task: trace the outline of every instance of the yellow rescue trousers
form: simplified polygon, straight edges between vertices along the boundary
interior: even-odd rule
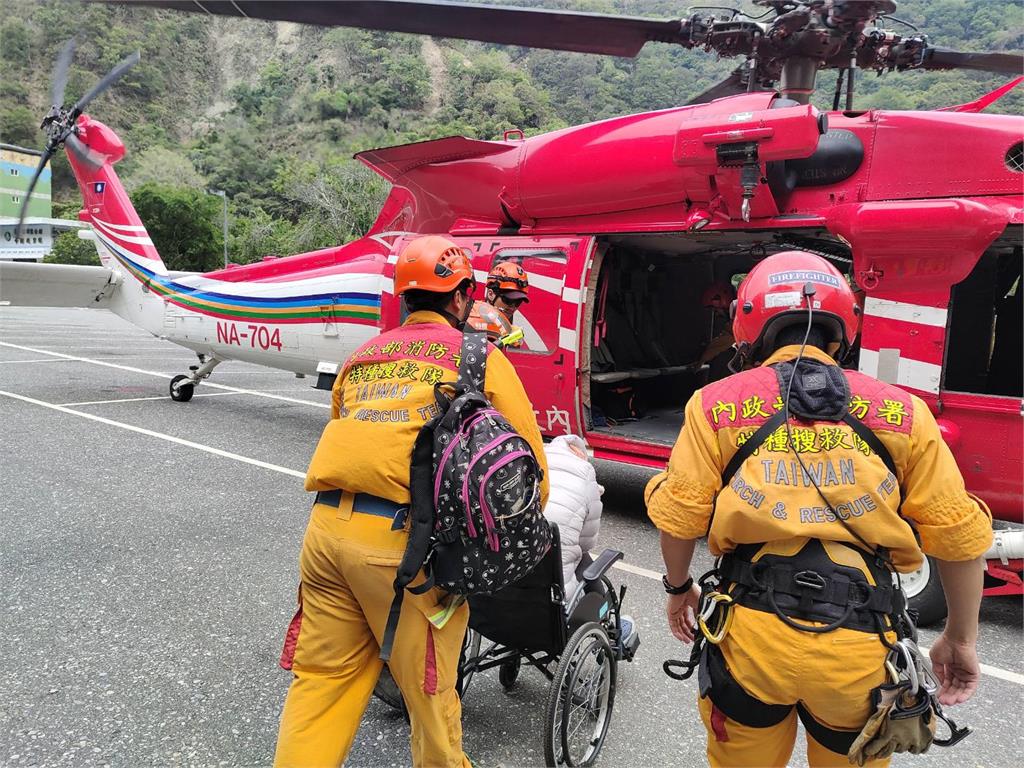
[[[767,704],[795,705],[799,701],[818,722],[834,730],[860,731],[871,714],[870,691],[885,681],[884,660],[888,650],[876,634],[842,628],[819,635],[790,628],[773,614],[735,605],[731,628],[720,646],[729,672],[748,694]],[[786,766],[795,746],[798,716],[795,708],[778,725],[762,728],[743,725],[728,718],[707,699],[698,698],[698,707],[708,735],[707,756],[712,768]],[[807,760],[811,768],[822,766],[850,768],[846,755],[833,752],[807,734]],[[889,759],[867,762],[873,768],[888,766]]]
[[[378,654],[394,592],[393,582],[409,536],[405,530],[391,530],[392,519],[352,510],[352,494],[343,494],[340,507],[314,504],[301,551],[301,617],[292,622],[299,628],[292,663],[293,678],[282,714],[275,758],[275,766],[338,766],[345,760],[382,667]],[[403,694],[410,716],[412,761],[415,766],[470,766],[461,747],[461,706],[455,688],[461,646],[468,621],[468,605],[461,605],[440,629],[427,619],[437,613],[445,593],[435,588],[419,596],[406,591],[389,666]]]

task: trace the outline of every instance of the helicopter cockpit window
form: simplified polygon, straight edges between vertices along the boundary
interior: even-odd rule
[[[944,388],[948,391],[1019,397],[1024,396],[1024,371],[1021,361],[1024,350],[1024,317],[1021,310],[1024,291],[1022,284],[1022,248],[989,249],[965,280],[953,287],[947,341]]]
[[[506,248],[496,251],[491,267],[505,261],[517,262],[527,273],[529,280],[529,301],[520,306],[513,321],[514,326],[522,328],[524,335],[523,347],[509,349],[512,354],[548,353],[557,349],[559,345],[559,316],[567,259],[566,253],[556,248],[546,249]]]

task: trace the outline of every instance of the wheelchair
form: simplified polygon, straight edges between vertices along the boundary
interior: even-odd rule
[[[606,548],[596,560],[584,559],[576,573],[579,585],[568,598],[563,584],[560,537],[557,526],[551,523],[553,543],[543,560],[523,579],[493,594],[470,596],[470,620],[459,664],[457,689],[463,700],[476,673],[497,668],[499,682],[507,691],[515,685],[525,661],[551,681],[544,721],[544,753],[547,766],[591,766],[597,761],[611,722],[619,661],[632,661],[641,640],[636,626],[623,638],[620,608],[627,588],[616,589],[606,574],[613,564],[625,556],[619,551]],[[374,695],[394,707],[404,710],[399,690],[385,668]]]

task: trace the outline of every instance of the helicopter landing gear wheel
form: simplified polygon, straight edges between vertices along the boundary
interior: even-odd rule
[[[176,402],[187,402],[192,399],[194,392],[195,386],[190,377],[186,375],[178,375],[171,379],[169,387],[169,391],[171,399]]]
[[[910,608],[918,612],[917,626],[929,626],[937,623],[946,617],[948,611],[935,559],[927,556],[918,570],[901,576],[902,585]]]

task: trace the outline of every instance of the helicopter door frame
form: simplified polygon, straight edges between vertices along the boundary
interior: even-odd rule
[[[583,433],[580,408],[579,331],[583,310],[582,280],[597,238],[589,236],[560,235],[556,236],[505,236],[475,237],[459,236],[451,238],[470,253],[478,286],[474,299],[483,302],[487,275],[495,261],[514,260],[524,268],[530,279],[530,302],[521,307],[513,322],[525,331],[524,347],[507,349],[505,353],[516,368],[533,405],[538,426],[545,437]]]

